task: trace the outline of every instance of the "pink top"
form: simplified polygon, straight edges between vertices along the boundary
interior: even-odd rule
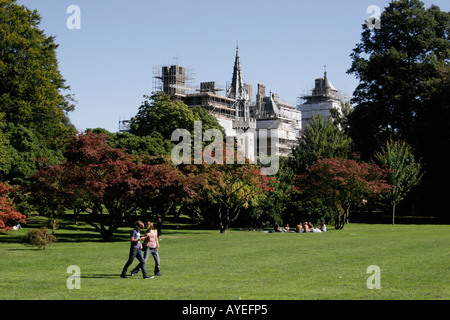
[[[159,246],[158,243],[158,239],[157,232],[156,230],[152,230],[145,235],[147,236],[146,243],[146,247],[155,248]]]

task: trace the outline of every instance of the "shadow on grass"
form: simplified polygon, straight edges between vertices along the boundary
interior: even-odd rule
[[[94,279],[98,278],[102,278],[106,279],[111,278],[109,279],[115,278],[119,278],[120,280],[120,273],[115,273],[117,274],[81,274],[80,277],[81,279],[86,278],[84,279],[89,279],[94,278]]]
[[[125,242],[129,241],[132,228],[132,223],[128,223],[119,228],[114,234],[112,241],[105,241],[99,232],[86,222],[81,219],[76,222],[70,215],[58,219],[58,226],[55,233],[57,239],[56,243],[85,243],[92,242],[96,243],[109,242],[113,243],[120,242]],[[169,219],[163,222],[162,231],[162,236],[181,236],[187,234],[192,234],[192,230],[197,234],[208,234],[211,230],[195,224],[191,219],[181,219]],[[32,216],[20,231],[12,231],[5,234],[0,233],[0,243],[12,243],[21,244],[24,235],[31,229],[38,229],[45,226],[51,233],[51,221],[48,217],[38,216]]]
[[[13,249],[9,248],[5,250],[7,251],[41,251],[42,249],[42,251],[45,249],[34,247],[25,247],[25,246],[22,248],[15,248]]]

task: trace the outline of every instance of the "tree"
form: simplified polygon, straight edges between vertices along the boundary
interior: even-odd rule
[[[48,37],[39,27],[41,19],[37,11],[32,11],[23,6],[17,5],[15,0],[1,0],[0,6],[0,80],[0,112],[4,112],[6,122],[26,125],[37,133],[40,137],[49,139],[48,144],[53,145],[52,139],[63,136],[69,129],[63,125],[68,122],[64,114],[74,109],[71,97],[62,95],[61,91],[69,89],[58,68],[58,63],[56,55],[56,50],[58,46],[54,41],[54,37]]]
[[[423,3],[418,0],[398,0],[390,3],[381,16],[382,25],[380,29],[369,29],[364,23],[361,42],[356,47],[351,55],[352,65],[348,72],[356,76],[360,82],[354,93],[352,101],[355,105],[355,109],[349,117],[350,135],[364,159],[369,159],[388,139],[403,140],[414,146],[416,140],[421,140],[417,130],[420,123],[418,115],[425,111],[424,99],[427,92],[430,79],[440,78],[439,70],[448,65],[450,54],[450,13],[441,11],[438,6],[432,6],[426,10]]]
[[[9,171],[10,167],[13,157],[12,153],[12,149],[9,142],[9,136],[4,130],[6,126],[5,122],[3,121],[4,115],[0,113],[0,182],[2,179],[2,175]]]
[[[9,195],[15,190],[12,187],[0,182],[0,231],[4,232],[5,231],[12,230],[13,226],[18,223],[22,223],[26,224],[26,216],[16,210],[15,205]]]
[[[448,208],[450,208],[450,197],[448,197],[448,190],[450,190],[450,155],[444,150],[450,150],[450,66],[441,69],[439,77],[430,80],[424,102],[424,108],[418,112],[417,136],[416,140],[413,144],[416,155],[420,158],[423,165],[424,174],[420,187],[422,190],[417,196],[419,205],[428,213],[431,212],[435,215],[448,215]]]
[[[158,235],[162,234],[162,221],[171,209],[177,204],[190,202],[197,198],[197,189],[201,186],[202,182],[201,178],[197,176],[184,174],[170,163],[163,163],[161,164],[144,164],[139,167],[139,175],[140,183],[135,192],[137,199],[137,207],[142,211],[144,215],[148,212],[153,216],[157,223]]]
[[[397,204],[405,198],[406,194],[410,192],[411,188],[418,185],[422,176],[421,169],[421,165],[415,161],[414,156],[409,145],[404,142],[393,141],[391,140],[386,142],[386,146],[374,156],[380,165],[390,169],[387,178],[388,183],[393,186],[390,192],[383,195],[383,197],[389,204],[392,208],[392,224],[395,224],[395,209]]]
[[[385,170],[372,163],[358,162],[356,160],[335,158],[331,159],[324,158],[320,158],[315,164],[307,166],[307,172],[297,177],[294,187],[296,191],[303,192],[311,192],[322,199],[326,205],[334,213],[335,229],[342,229],[348,221],[350,208],[354,203],[360,203],[365,199],[375,197],[390,190],[391,186],[387,184],[384,178],[386,174]]]
[[[185,177],[171,164],[165,163],[149,164],[153,159],[149,157],[130,155],[119,149],[113,148],[108,144],[106,135],[88,132],[74,136],[67,147],[65,154],[66,160],[59,164],[48,164],[36,173],[35,177],[37,181],[34,193],[36,198],[41,198],[41,208],[45,208],[55,213],[60,212],[65,208],[73,209],[79,212],[88,212],[81,217],[99,232],[104,240],[111,241],[118,228],[132,216],[136,215],[140,211],[144,216],[149,210],[157,219],[159,231],[161,231],[162,219],[176,201],[186,201],[195,194],[191,186],[198,185],[198,181],[193,177]]]
[[[119,133],[111,134],[108,138],[108,142],[111,146],[115,148],[119,148],[123,149],[126,153],[134,155],[146,155],[151,156],[166,155],[170,155],[173,146],[172,142],[163,138],[159,132],[154,132],[148,135],[144,136],[138,136],[125,132],[123,133]]]
[[[194,132],[194,121],[202,121],[202,132],[211,129],[217,129],[223,132],[223,129],[218,122],[216,118],[211,115],[207,111],[200,107],[191,108],[182,102],[173,100],[167,95],[162,92],[158,92],[150,96],[144,96],[145,100],[140,107],[137,114],[132,120],[131,129],[130,133],[140,136],[146,136],[156,132],[162,135],[163,138],[170,141],[173,133],[176,129],[187,129],[192,135]]]
[[[98,231],[106,241],[111,241],[114,233],[122,224],[126,218],[135,213],[137,207],[135,196],[135,191],[139,183],[138,168],[129,155],[118,149],[113,148],[107,144],[105,135],[90,132],[72,137],[65,153],[66,160],[59,164],[46,166],[36,173],[37,185],[43,185],[42,190],[47,190],[45,197],[50,198],[46,200],[51,209],[60,208],[60,202],[67,208],[78,209],[89,213],[84,219]]]
[[[330,112],[333,124],[347,134],[348,134],[350,128],[348,122],[348,120],[350,115],[353,111],[353,107],[350,103],[341,101],[341,111],[336,108],[331,108]]]
[[[270,192],[266,192],[266,196],[261,198],[257,206],[253,206],[248,214],[241,219],[245,226],[250,227],[273,227],[275,224],[285,222],[289,223],[297,221],[298,217],[295,208],[295,203],[292,190],[293,182],[296,176],[290,164],[289,158],[285,157],[280,157],[279,162],[279,166],[276,174],[270,182],[269,180]]]
[[[74,109],[74,100],[72,96],[63,94],[69,89],[59,70],[56,52],[58,46],[55,42],[55,38],[47,36],[40,27],[41,18],[36,10],[32,11],[25,7],[16,4],[16,0],[0,0],[0,112],[3,118],[3,124],[0,130],[7,136],[8,160],[6,164],[0,163],[3,179],[14,185],[29,186],[31,177],[37,168],[36,157],[46,157],[55,163],[61,160],[62,150],[68,135],[75,131],[66,114]],[[20,203],[18,198],[16,204],[24,207],[27,203]]]
[[[274,179],[268,176],[262,175],[259,167],[253,164],[237,164],[237,152],[236,143],[234,146],[234,163],[227,163],[227,149],[224,142],[224,144],[221,156],[222,162],[209,164],[206,162],[196,165],[187,165],[183,170],[186,172],[190,172],[201,177],[204,182],[201,189],[198,192],[202,204],[208,204],[204,207],[207,211],[206,214],[212,215],[212,221],[217,222],[219,227],[220,233],[226,233],[231,223],[237,219],[243,209],[258,205],[260,201],[266,197],[268,192],[274,190],[271,184]],[[210,154],[214,158],[216,154]]]
[[[404,141],[413,147],[418,157],[422,159],[425,172],[417,194],[419,210],[423,210],[424,214],[447,215],[450,201],[445,192],[449,188],[450,174],[449,159],[441,151],[449,149],[448,126],[450,119],[448,103],[450,58],[450,13],[442,11],[437,6],[433,5],[426,9],[420,0],[401,0],[392,2],[381,15],[382,25],[380,29],[369,29],[364,24],[361,42],[354,49],[352,55],[352,65],[348,72],[355,75],[360,82],[354,93],[355,111],[349,116],[350,134],[363,158],[367,160],[372,158],[375,152],[381,149],[387,140]]]
[[[295,173],[298,174],[305,172],[307,165],[311,165],[316,162],[319,156],[326,158],[335,158],[333,157],[347,158],[350,154],[352,150],[352,140],[341,130],[333,123],[332,119],[324,117],[320,114],[312,116],[312,122],[306,126],[303,137],[301,137],[298,144],[292,151],[291,163]]]

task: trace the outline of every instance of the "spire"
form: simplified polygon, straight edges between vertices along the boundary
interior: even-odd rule
[[[239,100],[243,99],[247,99],[247,94],[243,80],[242,73],[241,64],[240,66],[239,50],[238,45],[237,43],[236,50],[236,54],[233,72],[233,74],[231,86],[228,90],[227,95],[227,97]]]

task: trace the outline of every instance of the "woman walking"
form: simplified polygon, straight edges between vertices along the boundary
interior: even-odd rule
[[[139,242],[145,238],[140,236],[140,231],[144,226],[143,222],[137,221],[135,224],[134,229],[131,231],[130,236],[131,245],[129,253],[129,257],[123,269],[121,274],[121,278],[127,278],[126,275],[127,270],[137,256],[139,261],[138,268],[143,270],[143,275],[144,279],[149,279],[154,277],[152,276],[148,276],[146,271],[144,258],[140,249],[141,243]]]
[[[144,261],[146,262],[152,254],[155,264],[154,271],[155,276],[163,276],[160,272],[159,244],[157,230],[156,231],[153,222],[147,222],[147,230],[145,239],[143,247],[144,253]],[[141,270],[141,264],[139,264],[132,270],[131,275],[134,276]]]

